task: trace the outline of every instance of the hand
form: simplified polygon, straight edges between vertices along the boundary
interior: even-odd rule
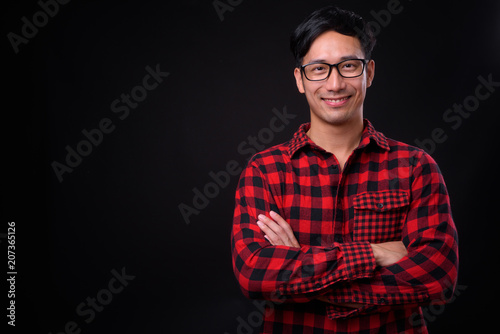
[[[265,235],[264,237],[274,246],[281,245],[300,248],[300,245],[297,241],[289,224],[277,213],[271,210],[269,214],[272,217],[270,218],[262,214],[258,216],[259,221],[256,222]]]
[[[399,261],[404,257],[408,255],[408,253],[404,245],[401,241],[391,241],[393,242],[388,242],[376,244],[370,244],[376,261],[376,264],[380,266],[389,266]]]

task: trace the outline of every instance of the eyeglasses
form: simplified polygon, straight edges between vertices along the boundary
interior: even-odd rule
[[[307,80],[312,81],[320,81],[328,79],[331,74],[333,66],[335,67],[340,75],[345,78],[353,78],[361,76],[364,70],[366,63],[369,61],[365,59],[348,59],[335,64],[319,63],[311,63],[303,65],[300,67],[305,76]]]

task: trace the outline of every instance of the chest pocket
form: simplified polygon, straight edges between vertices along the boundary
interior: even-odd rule
[[[407,192],[390,190],[391,191],[373,192],[367,192],[356,195],[353,200],[354,212],[354,217],[353,236],[355,241],[368,241],[374,243],[401,240],[401,233],[403,224],[405,221],[409,203],[409,196]]]

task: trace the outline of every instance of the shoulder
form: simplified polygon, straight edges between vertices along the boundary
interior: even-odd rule
[[[432,156],[422,149],[402,142],[387,138],[387,142],[390,148],[389,153],[390,160],[396,159],[400,161],[403,160],[405,165],[410,168],[410,174],[422,176],[428,175],[433,176],[442,177],[441,172],[437,163]]]
[[[412,159],[412,161],[415,160],[415,163],[420,160],[431,161],[435,163],[434,159],[426,152],[422,149],[418,147],[399,141],[390,138],[386,138],[389,148],[389,154],[405,156]]]
[[[247,167],[252,167],[260,169],[264,174],[271,172],[282,170],[283,172],[286,168],[286,164],[290,161],[289,148],[289,141],[273,146],[255,154],[249,159]]]

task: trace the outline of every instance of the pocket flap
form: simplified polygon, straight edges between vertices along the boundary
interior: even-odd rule
[[[409,196],[408,192],[404,191],[392,190],[376,192],[367,192],[356,195],[353,200],[353,204],[354,208],[359,209],[373,210],[381,212],[398,208],[403,207],[409,205]]]

